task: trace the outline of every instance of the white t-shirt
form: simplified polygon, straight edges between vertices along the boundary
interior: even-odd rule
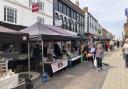
[[[123,47],[125,55],[126,54],[128,54],[128,43],[125,43]]]

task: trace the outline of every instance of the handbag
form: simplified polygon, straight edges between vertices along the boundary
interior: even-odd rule
[[[97,62],[95,57],[94,62],[94,66],[97,66]]]
[[[93,55],[91,53],[87,53],[86,57],[92,57]]]

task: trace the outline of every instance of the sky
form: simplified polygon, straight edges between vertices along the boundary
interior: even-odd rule
[[[81,8],[86,7],[90,8],[89,9],[89,12],[97,19],[102,26],[103,27],[105,28],[117,37],[120,38],[122,35],[124,24],[126,21],[125,12],[125,8],[128,8],[128,0],[79,0],[80,4],[80,6]],[[72,2],[76,2],[76,0],[71,0]]]

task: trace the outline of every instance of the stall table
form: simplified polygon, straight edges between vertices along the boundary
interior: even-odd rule
[[[14,87],[18,86],[18,74],[14,74],[14,75],[4,77],[6,78],[1,78],[0,81],[0,89],[7,89],[16,88]]]
[[[71,67],[75,65],[80,63],[81,61],[81,55],[74,57],[69,59],[68,62],[68,66]]]
[[[68,65],[68,60],[67,59],[64,59],[60,60],[56,60],[52,62],[45,62],[44,65],[44,69],[47,74],[51,77],[57,72],[61,70],[66,68]]]

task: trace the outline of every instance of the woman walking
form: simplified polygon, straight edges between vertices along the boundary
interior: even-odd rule
[[[97,63],[98,71],[102,70],[102,59],[104,52],[102,47],[100,43],[97,45],[96,52],[96,57]]]

